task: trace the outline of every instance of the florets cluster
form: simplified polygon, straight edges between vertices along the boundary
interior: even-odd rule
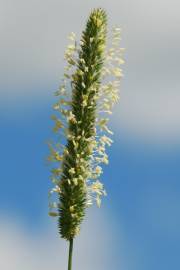
[[[65,69],[63,81],[59,89],[55,94],[59,99],[53,107],[56,112],[52,117],[54,124],[53,130],[57,135],[57,143],[49,143],[50,150],[49,161],[52,161],[54,165],[51,177],[53,187],[49,193],[50,198],[54,200],[54,194],[57,194],[56,203],[50,200],[50,216],[59,216],[59,227],[61,236],[68,240],[75,237],[79,230],[79,226],[84,216],[86,207],[92,205],[94,200],[100,207],[102,195],[106,195],[106,193],[100,179],[103,172],[102,164],[108,164],[108,156],[105,149],[113,143],[111,136],[114,133],[108,128],[109,116],[115,103],[119,100],[119,90],[120,80],[122,76],[121,64],[123,64],[123,48],[119,47],[121,31],[118,27],[113,28],[112,35],[109,39],[111,42],[110,46],[106,41],[106,34],[107,20],[106,13],[101,9],[96,9],[91,13],[87,23],[86,28],[79,43],[76,40],[76,36],[73,32],[69,36],[70,43],[65,52],[65,59],[67,63]]]

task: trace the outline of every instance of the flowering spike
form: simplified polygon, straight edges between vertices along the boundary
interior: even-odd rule
[[[92,12],[87,22],[86,28],[82,36],[82,44],[79,51],[79,59],[76,66],[76,69],[72,75],[72,79],[71,83],[72,87],[72,104],[68,119],[69,123],[68,132],[74,139],[70,137],[67,141],[66,149],[68,150],[68,154],[64,154],[63,158],[62,169],[63,170],[61,178],[60,187],[62,192],[59,195],[60,204],[59,207],[59,228],[61,236],[66,239],[69,240],[75,237],[79,230],[79,226],[84,216],[87,202],[87,193],[86,184],[89,168],[89,161],[91,153],[88,146],[89,144],[88,139],[91,139],[95,134],[94,130],[95,120],[96,103],[94,101],[94,97],[99,88],[102,65],[103,65],[103,50],[106,38],[106,13],[101,9],[97,9]]]
[[[55,163],[56,167],[51,170],[52,174],[51,178],[54,186],[50,192],[50,197],[57,194],[58,198],[58,203],[50,202],[50,216],[58,216],[59,232],[62,238],[66,239],[72,243],[72,239],[77,235],[80,229],[80,225],[85,215],[85,209],[95,201],[100,208],[101,196],[106,195],[103,184],[99,180],[103,171],[100,163],[108,164],[108,156],[106,153],[106,146],[110,146],[113,142],[109,135],[113,134],[107,125],[109,121],[108,115],[112,113],[111,111],[114,105],[119,99],[118,93],[119,83],[122,76],[122,71],[119,65],[123,64],[122,54],[123,50],[119,47],[120,33],[120,29],[116,27],[113,30],[111,47],[109,49],[106,42],[107,28],[107,17],[106,13],[103,9],[99,8],[92,11],[87,21],[86,27],[82,34],[82,38],[78,45],[75,34],[71,33],[69,37],[70,43],[65,52],[65,58],[67,62],[67,66],[65,69],[63,82],[59,89],[55,94],[60,99],[53,107],[57,114],[51,117],[55,123],[54,132],[60,136],[64,135],[62,141],[65,146],[60,148],[55,144],[50,144],[50,153],[49,160]],[[68,88],[72,90],[70,95]]]

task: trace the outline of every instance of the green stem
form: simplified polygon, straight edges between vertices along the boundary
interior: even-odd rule
[[[69,244],[69,251],[68,266],[68,270],[72,270],[72,260],[73,246],[73,239],[74,238],[70,239]]]

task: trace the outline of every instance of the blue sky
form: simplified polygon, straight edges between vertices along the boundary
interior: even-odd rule
[[[130,1],[122,2],[111,1],[111,5],[102,0],[98,2],[109,11],[110,23],[123,26],[123,46],[127,48],[123,82],[121,86],[121,98],[112,118],[112,127],[114,131],[114,143],[109,151],[110,163],[104,170],[103,179],[108,195],[103,201],[101,209],[94,208],[89,211],[87,220],[83,226],[82,236],[77,240],[77,249],[75,253],[75,264],[78,269],[102,269],[145,270],[156,269],[160,270],[179,269],[180,211],[180,170],[179,165],[180,161],[179,92],[178,64],[176,60],[179,56],[177,28],[179,17],[176,11],[176,0],[165,3],[166,12],[161,12],[162,0],[152,1],[150,9],[148,1],[138,0],[132,11]],[[63,66],[63,54],[68,33],[74,31],[79,34],[91,7],[96,6],[96,1],[90,1],[85,4],[78,0],[76,6],[69,1],[54,1],[52,5],[46,0],[40,10],[43,1],[39,0],[37,6],[34,0],[26,6],[23,1],[18,0],[16,5],[11,1],[0,0],[0,4],[3,8],[3,24],[2,63],[0,68],[2,76],[0,92],[1,153],[0,228],[3,243],[0,247],[2,258],[7,258],[12,254],[16,263],[12,264],[8,259],[2,259],[0,265],[2,269],[15,270],[25,269],[30,270],[38,268],[45,270],[49,267],[65,269],[66,246],[56,236],[56,225],[47,215],[47,194],[50,186],[49,169],[45,161],[48,151],[46,141],[52,137],[50,117],[55,100],[53,93],[59,85]],[[84,250],[84,245],[89,243],[87,254]],[[29,260],[28,253],[32,262],[27,268],[26,264]],[[84,260],[80,263],[80,252]],[[70,14],[67,22],[66,17],[67,12]],[[59,259],[59,249],[61,254]]]
[[[118,256],[122,256],[127,270],[129,261],[134,263],[129,266],[130,269],[157,269],[157,267],[161,269],[178,268],[179,260],[178,252],[180,232],[179,231],[180,220],[179,216],[180,204],[179,194],[180,188],[179,180],[180,174],[179,165],[180,157],[180,153],[179,149],[170,151],[156,145],[151,147],[147,144],[138,142],[133,144],[121,136],[120,132],[116,131],[115,139],[114,145],[109,149],[110,163],[104,170],[103,180],[107,189],[108,195],[103,201],[102,208],[96,211],[105,211],[112,219],[109,226],[113,223],[113,234],[115,246],[119,247],[119,241],[125,245],[118,249],[114,248],[114,269],[118,269],[119,265]],[[41,227],[45,227],[50,222],[47,216],[47,193],[50,186],[49,175],[49,169],[45,164],[45,160],[48,150],[45,143],[48,138],[52,136],[51,131],[52,124],[49,116],[51,112],[52,99],[48,102],[34,103],[31,109],[27,110],[22,110],[7,116],[1,117],[1,125],[2,129],[1,138],[1,185],[0,202],[2,214],[11,215],[16,219],[19,218],[29,232],[34,233],[41,230]],[[121,238],[123,233],[123,241]]]

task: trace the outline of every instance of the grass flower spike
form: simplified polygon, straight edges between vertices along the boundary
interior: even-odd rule
[[[122,73],[120,66],[124,62],[122,58],[123,49],[119,48],[120,32],[120,28],[114,28],[112,34],[110,47],[107,41],[107,17],[106,13],[103,9],[99,8],[92,11],[87,21],[86,27],[82,34],[80,42],[76,42],[76,35],[72,32],[69,37],[70,43],[65,52],[65,59],[67,64],[61,86],[55,94],[57,97],[57,101],[53,107],[56,113],[52,117],[54,124],[53,131],[57,134],[55,143],[49,143],[50,153],[48,158],[53,164],[51,179],[54,186],[49,193],[50,202],[49,204],[50,210],[49,215],[58,217],[58,224],[60,236],[70,242],[68,270],[71,270],[72,256],[73,240],[80,230],[80,225],[85,215],[86,208],[93,204],[94,200],[99,207],[101,203],[101,196],[106,194],[104,187],[100,180],[103,171],[101,164],[108,164],[108,156],[106,152],[106,147],[111,145],[113,141],[110,137],[113,133],[108,126],[109,116],[112,112],[113,105],[119,100],[119,85]]]

